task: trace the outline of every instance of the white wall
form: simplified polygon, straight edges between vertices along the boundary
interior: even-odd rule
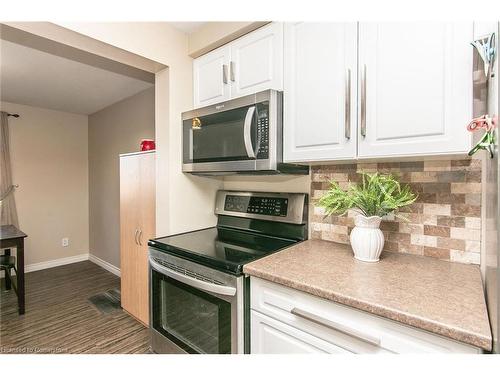
[[[29,237],[25,240],[25,265],[29,266],[33,264],[89,253],[88,176],[88,145],[87,116],[56,111],[11,103],[1,102],[2,110],[21,115],[18,119],[10,118],[11,155],[13,175],[13,183],[20,185],[15,194],[18,211],[20,227]],[[69,237],[69,247],[61,247],[62,237]]]
[[[221,180],[186,175],[182,173],[181,146],[181,113],[192,108],[192,60],[188,55],[188,36],[163,22],[129,23],[60,23],[61,26],[159,62],[169,67],[156,75],[156,102],[155,133],[157,145],[157,168],[156,235],[160,236],[215,225],[214,207],[215,191],[223,186]]]

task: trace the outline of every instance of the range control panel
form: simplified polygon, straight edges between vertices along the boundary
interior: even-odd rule
[[[279,197],[250,196],[230,195],[226,195],[224,206],[224,210],[228,211],[263,215],[272,216],[286,217],[288,208],[288,199]]]

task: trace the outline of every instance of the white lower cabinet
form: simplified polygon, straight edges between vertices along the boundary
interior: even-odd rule
[[[449,339],[370,314],[283,286],[257,278],[251,277],[251,354],[331,353],[369,353],[373,354],[390,353],[481,353],[480,349]]]
[[[350,352],[319,338],[255,311],[251,311],[251,321],[252,353],[283,354],[318,353],[348,353]]]

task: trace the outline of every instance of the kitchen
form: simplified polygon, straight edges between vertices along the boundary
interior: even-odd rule
[[[472,134],[456,124],[468,123],[473,111],[472,46],[467,42],[479,26],[460,24],[367,24],[271,23],[199,57],[193,63],[195,110],[183,112],[183,171],[199,175],[256,174],[305,174],[305,164],[313,161],[311,205],[304,194],[222,191],[217,192],[215,212],[218,216],[217,233],[209,229],[150,240],[152,347],[154,352],[271,353],[338,352],[371,353],[384,352],[488,352],[491,338],[479,267],[469,280],[463,273],[470,267],[451,263],[480,264],[480,208],[474,204],[481,192],[480,158],[459,157],[474,147]],[[358,172],[366,172],[362,187],[374,174],[395,173],[416,192],[402,220],[387,217],[393,210],[380,214],[364,209],[354,191],[351,198],[358,201],[344,210],[337,209],[343,202],[328,184],[331,179],[345,188],[360,180]],[[183,336],[183,332],[217,324],[199,321],[175,299],[195,293],[176,290],[171,278],[191,286],[211,297],[214,310],[223,313],[224,296],[243,294],[250,304],[231,307],[231,333],[215,311],[211,316],[220,322],[211,348],[204,346],[203,335]],[[353,207],[367,216],[383,216],[381,248],[365,250],[367,240],[352,238],[360,225],[355,215],[326,218],[329,214],[344,213]],[[390,57],[395,35],[399,36],[409,62],[401,70]],[[312,239],[276,253],[271,239],[305,241],[308,237],[307,230],[299,227],[310,224]],[[399,256],[383,258],[379,266],[361,262],[376,262],[383,245]],[[352,307],[405,324],[397,325],[347,308]],[[246,277],[226,282],[222,273],[217,277],[216,269]],[[466,326],[461,309],[453,305],[457,299],[470,316],[470,326]],[[317,49],[320,35],[332,42],[330,48]],[[491,86],[492,68],[476,63],[486,76]],[[322,205],[322,196],[331,192],[334,203]],[[393,280],[394,290],[382,280],[378,286],[377,279]],[[455,289],[453,279],[462,277],[460,288]],[[351,162],[342,164],[324,163],[333,159]],[[250,308],[250,318],[237,314]],[[364,284],[352,276],[363,273]],[[358,261],[352,260],[349,242]],[[383,263],[394,263],[384,272]],[[462,288],[479,294],[463,294]],[[200,302],[199,312],[209,302]],[[366,231],[360,236],[377,236]],[[426,110],[418,112],[413,103]],[[438,338],[422,330],[439,334]],[[249,333],[243,330],[250,323]]]
[[[253,354],[350,353],[498,353],[496,231],[498,184],[496,130],[498,103],[496,44],[499,22],[286,22],[187,22],[177,53],[154,58],[154,44],[134,46],[124,24],[70,23],[31,25],[27,22],[7,22],[10,27],[44,36],[58,35],[59,41],[82,46],[92,40],[151,58],[169,68],[155,72],[156,150],[120,156],[121,264],[121,308],[148,328],[152,353],[246,353]],[[143,26],[144,35],[154,35],[163,25]],[[405,63],[393,58],[395,44]]]

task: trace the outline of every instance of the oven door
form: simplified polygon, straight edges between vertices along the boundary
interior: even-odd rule
[[[195,353],[222,354],[243,352],[243,348],[239,347],[243,332],[239,332],[243,317],[240,313],[238,303],[238,282],[243,279],[234,277],[235,285],[230,285],[215,279],[211,275],[203,276],[192,269],[199,266],[193,263],[193,267],[183,267],[154,257],[150,257],[152,349],[156,352],[163,353]]]
[[[238,172],[262,170],[269,170],[276,168],[275,151],[277,112],[277,92],[266,92],[269,96],[262,98],[258,98],[254,95],[236,99],[217,105],[183,113],[183,172]],[[264,99],[257,103],[256,99]]]

